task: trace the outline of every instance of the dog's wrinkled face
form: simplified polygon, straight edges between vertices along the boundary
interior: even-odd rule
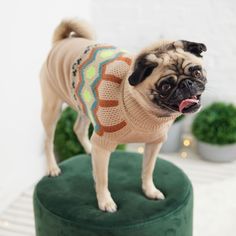
[[[133,73],[130,75],[129,80],[130,85],[134,86],[146,101],[149,105],[160,108],[165,111],[171,113],[175,112],[188,113],[192,113],[198,111],[201,105],[201,95],[205,88],[206,81],[206,73],[203,67],[203,63],[201,53],[206,50],[206,46],[203,44],[184,41],[177,41],[175,42],[163,42],[158,46],[143,52],[135,61]]]

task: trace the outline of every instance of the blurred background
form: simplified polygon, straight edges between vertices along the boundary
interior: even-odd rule
[[[195,235],[208,236],[216,236],[224,234],[231,236],[236,235],[236,227],[234,223],[236,216],[236,161],[236,107],[236,79],[234,73],[236,65],[236,45],[235,41],[236,31],[236,2],[232,0],[197,0],[192,1],[186,0],[166,1],[154,0],[128,0],[124,1],[112,0],[78,0],[56,1],[9,0],[0,3],[0,27],[1,33],[0,56],[1,69],[0,88],[1,109],[0,122],[0,236],[15,235],[34,235],[33,226],[33,221],[25,223],[21,214],[32,216],[32,210],[28,204],[32,191],[32,187],[45,172],[45,160],[43,150],[43,140],[44,134],[40,119],[41,97],[38,77],[40,68],[51,46],[51,39],[54,29],[64,17],[76,17],[88,20],[94,27],[97,33],[98,41],[115,45],[135,53],[152,42],[162,39],[181,39],[205,43],[208,49],[204,56],[208,74],[208,85],[203,100],[204,110],[196,116],[185,117],[176,123],[170,131],[167,143],[163,148],[161,156],[173,162],[184,170],[189,176],[193,183],[195,191]],[[65,119],[69,117],[73,124],[74,116],[68,109],[57,130],[58,137],[56,141],[57,155],[60,160],[66,159],[69,154],[84,152],[76,141],[71,141],[62,146],[63,140],[68,141],[68,137],[74,139],[73,135],[69,129],[65,129]],[[143,145],[135,144],[121,148],[128,150],[143,152]],[[22,220],[17,221],[14,213]],[[31,229],[24,225],[32,225]],[[12,234],[8,232],[9,228]]]

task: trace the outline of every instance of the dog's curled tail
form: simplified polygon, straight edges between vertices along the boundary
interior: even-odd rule
[[[88,39],[92,40],[95,39],[95,34],[90,25],[86,22],[82,20],[72,19],[64,19],[57,27],[54,32],[52,42],[54,44],[59,41],[66,38],[71,37],[79,37]]]

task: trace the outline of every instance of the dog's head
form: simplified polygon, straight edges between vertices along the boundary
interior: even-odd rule
[[[205,89],[205,85],[207,81],[206,76],[206,72],[203,66],[202,56],[201,53],[207,50],[205,44],[179,40],[181,41],[169,42],[163,41],[157,45],[145,50],[139,55],[137,57],[134,63],[132,72],[128,79],[129,83],[136,91],[136,97],[140,102],[140,99],[154,109],[160,110],[165,113],[172,113],[176,112],[187,113],[192,113],[198,111],[201,106],[201,95]]]

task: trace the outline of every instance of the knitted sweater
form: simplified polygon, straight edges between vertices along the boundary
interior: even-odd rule
[[[89,40],[79,38],[70,38],[57,43],[51,51],[43,70],[55,92],[74,109],[87,115],[93,124],[95,131],[91,139],[92,144],[101,146],[106,149],[113,151],[119,143],[142,142],[147,143],[152,142],[159,143],[165,141],[168,129],[173,122],[176,116],[166,117],[159,117],[149,112],[137,102],[130,91],[131,87],[128,82],[127,77],[134,57],[131,55],[113,46],[102,44],[97,44]]]

